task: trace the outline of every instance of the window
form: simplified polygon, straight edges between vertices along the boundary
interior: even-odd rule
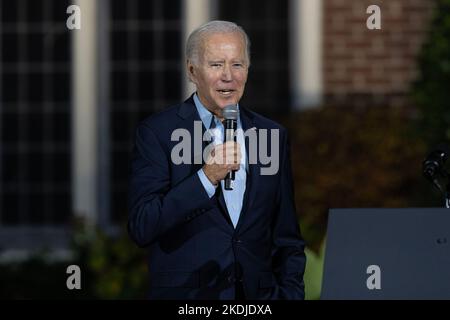
[[[134,138],[134,131],[138,123],[153,113],[161,110],[172,104],[179,103],[181,99],[182,72],[181,43],[182,22],[181,11],[181,0],[111,0],[110,43],[110,72],[110,137],[111,145],[110,156],[111,196],[110,205],[113,222],[125,221],[127,214],[127,196],[130,153]]]
[[[29,0],[0,0],[0,131],[0,227],[64,225],[71,218],[71,154],[70,134],[71,130],[70,113],[71,93],[70,88],[71,48],[70,35],[66,27],[66,11],[69,1],[58,0],[33,1]]]

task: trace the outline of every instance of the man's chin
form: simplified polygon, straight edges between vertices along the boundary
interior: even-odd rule
[[[219,103],[215,104],[218,105],[220,109],[224,109],[227,106],[232,105],[236,105],[237,103],[236,99],[235,97],[231,98],[230,96],[230,99],[220,99]]]

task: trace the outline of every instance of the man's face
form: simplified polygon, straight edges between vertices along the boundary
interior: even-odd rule
[[[232,104],[237,104],[243,95],[248,73],[248,63],[245,52],[245,43],[243,37],[238,33],[220,33],[208,36],[203,42],[203,49],[199,53],[198,65],[194,65],[191,61],[188,61],[188,71],[191,79],[195,84],[197,88],[197,93],[202,104],[217,116],[222,117],[222,109],[226,106]]]

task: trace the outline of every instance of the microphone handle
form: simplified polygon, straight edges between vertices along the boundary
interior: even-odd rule
[[[236,141],[236,136],[234,135],[235,131],[237,128],[237,121],[235,120],[230,119],[226,119],[224,120],[225,124],[224,126],[225,132],[225,141]],[[235,170],[231,171],[226,175],[224,184],[225,190],[233,190],[233,182],[235,179]]]

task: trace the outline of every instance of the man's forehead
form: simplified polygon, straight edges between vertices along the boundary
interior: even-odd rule
[[[234,38],[226,37],[217,37],[213,38],[211,37],[206,39],[202,46],[203,48],[204,54],[215,54],[219,52],[224,52],[231,51],[235,49],[241,53],[245,55],[245,43],[238,38],[232,37]]]
[[[223,33],[216,32],[216,33],[207,34],[204,38],[203,40],[203,44],[209,45],[212,43],[216,42],[221,43],[221,42],[225,43],[229,43],[230,41],[237,42],[241,45],[243,46],[245,43],[244,38],[241,34],[237,32]]]

